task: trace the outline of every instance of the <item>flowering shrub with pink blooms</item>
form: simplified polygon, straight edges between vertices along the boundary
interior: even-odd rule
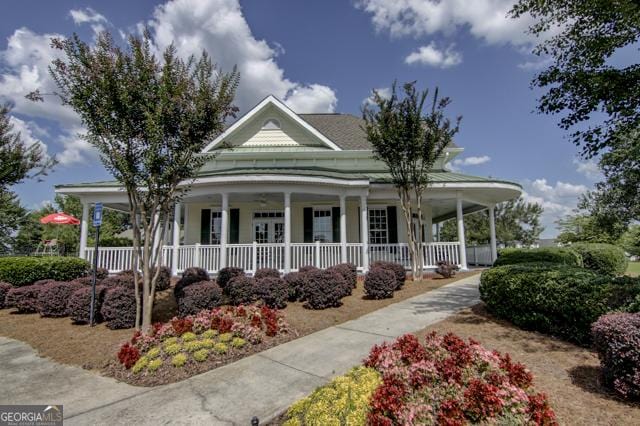
[[[382,383],[374,392],[369,403],[368,423],[375,425],[412,424],[460,424],[471,423],[494,424],[523,424],[552,425],[557,424],[554,413],[549,404],[545,395],[534,391],[532,384],[532,375],[524,365],[512,361],[510,357],[487,349],[471,339],[467,342],[452,334],[439,335],[434,332],[426,336],[426,342],[422,345],[414,335],[404,335],[394,342],[374,346],[363,364],[378,371],[382,378]]]
[[[599,356],[605,383],[613,388],[622,398],[640,400],[640,313],[614,313],[601,316],[592,326],[592,331],[594,346]]]

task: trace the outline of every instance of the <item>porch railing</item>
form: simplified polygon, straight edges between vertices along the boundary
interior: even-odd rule
[[[491,247],[488,243],[483,245],[467,246],[466,248],[467,260],[468,264],[478,266],[491,266],[493,263],[492,258]]]
[[[272,268],[285,271],[285,244],[252,244],[227,244],[227,266],[239,267],[250,273],[261,268]],[[342,245],[338,243],[294,243],[290,244],[291,270],[296,270],[303,266],[310,265],[325,268],[342,263]],[[194,244],[177,246],[177,262],[175,270],[179,273],[192,266],[202,267],[213,274],[220,269],[221,247],[217,245]],[[443,260],[460,265],[459,243],[455,242],[424,243],[423,260],[425,270],[435,268],[438,261]],[[408,269],[411,267],[409,248],[405,242],[396,244],[370,244],[368,251],[369,264],[376,261],[386,261],[400,263]],[[112,272],[119,272],[130,268],[133,255],[131,247],[99,247],[98,265]],[[346,243],[346,261],[355,264],[359,270],[363,269],[362,243]],[[162,261],[165,266],[172,267],[173,257],[173,246],[163,246],[162,251]],[[86,247],[86,259],[93,263],[94,247]],[[475,261],[476,257],[469,257],[471,246],[467,250],[467,257]],[[484,252],[476,251],[477,256],[484,256]]]

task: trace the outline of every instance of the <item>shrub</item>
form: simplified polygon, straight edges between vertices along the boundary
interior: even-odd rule
[[[283,277],[288,287],[288,301],[304,301],[303,294],[303,289],[306,282],[306,274],[301,272],[290,272]]]
[[[356,288],[357,282],[357,270],[356,266],[350,263],[341,263],[328,268],[330,270],[339,273],[350,287],[352,289]]]
[[[115,287],[107,290],[100,311],[103,318],[107,323],[107,327],[111,329],[116,329],[131,328],[135,326],[136,312],[136,305],[135,294],[133,290],[125,287]]]
[[[172,362],[173,366],[178,368],[182,367],[186,364],[187,360],[187,355],[182,353],[179,353],[172,358]]]
[[[207,349],[201,349],[193,353],[193,357],[195,361],[199,362],[203,362],[207,360],[209,355],[209,350]]]
[[[481,298],[486,304],[490,312],[523,328],[553,334],[579,344],[588,344],[590,340],[590,326],[600,316],[610,311],[620,309],[629,309],[640,294],[640,278],[623,277],[615,278],[600,276],[591,271],[581,268],[548,263],[546,264],[517,264],[491,268],[482,273],[480,287]]]
[[[228,350],[228,346],[224,343],[216,343],[213,348],[214,351],[219,354],[225,354]]]
[[[171,275],[171,271],[167,266],[162,266],[158,268],[160,269],[157,281],[156,282],[156,291],[162,291],[166,290],[170,287]],[[152,276],[155,274],[157,268],[153,268],[155,269],[151,270]]]
[[[185,288],[182,293],[182,297],[177,300],[179,316],[195,315],[202,310],[211,309],[217,306],[221,303],[222,293],[222,289],[213,281],[207,281],[205,282],[200,282],[195,285],[192,285]]]
[[[371,396],[382,382],[380,375],[375,369],[364,367],[355,367],[346,374],[335,378],[329,383],[317,389],[309,396],[294,403],[287,412],[285,426],[328,424],[362,425],[366,424]]]
[[[397,282],[396,277],[391,270],[378,267],[368,271],[365,277],[364,284],[364,291],[367,296],[374,299],[381,299],[393,297],[393,293],[397,287]]]
[[[281,309],[286,307],[289,294],[289,289],[286,281],[279,277],[269,276],[265,276],[262,278],[255,278],[257,297],[262,300],[265,304],[271,308]]]
[[[164,347],[164,351],[169,355],[175,355],[181,352],[183,348],[181,344],[177,343],[171,343],[173,344],[169,344]]]
[[[245,346],[246,345],[246,341],[242,338],[238,337],[234,337],[231,342],[231,346],[234,348],[239,349]]]
[[[456,271],[459,270],[459,266],[451,263],[447,261],[437,261],[437,267],[435,272],[440,275],[444,278],[450,278],[455,276]]]
[[[100,285],[110,288],[122,287],[125,288],[134,289],[135,285],[133,275],[131,274],[119,274],[112,276],[108,277],[100,281]]]
[[[499,250],[498,257],[495,261],[493,266],[500,266],[513,264],[545,262],[563,264],[569,266],[582,266],[582,260],[580,255],[575,251],[570,248],[548,247],[543,248],[528,249],[520,248],[507,248]]]
[[[512,361],[508,354],[502,355],[496,351],[490,351],[471,339],[467,342],[450,333],[442,336],[433,332],[427,335],[422,345],[414,335],[404,335],[391,344],[385,343],[373,347],[364,365],[377,371],[382,376],[382,383],[373,393],[369,402],[370,409],[366,424],[386,425],[403,424],[525,424],[552,425],[557,424],[554,413],[550,407],[545,395],[536,392],[532,385],[533,376],[524,365]]]
[[[261,268],[257,269],[253,276],[256,281],[266,277],[279,278],[281,277],[280,273],[277,269],[271,268]]]
[[[401,289],[406,281],[406,270],[404,266],[400,264],[393,262],[377,261],[370,264],[370,269],[381,268],[386,269],[390,271],[394,274],[397,284],[396,289]]]
[[[38,312],[38,296],[43,286],[30,285],[32,286],[17,287],[11,288],[7,293],[5,300],[6,307],[11,307],[16,309],[18,313],[33,313]]]
[[[154,372],[158,370],[162,365],[163,363],[162,359],[158,359],[160,358],[156,359],[150,360],[147,366],[147,370],[150,372]]]
[[[72,257],[60,257],[53,256],[49,257],[6,257],[0,258],[0,281],[5,281],[17,287],[31,284],[39,280],[50,279],[58,281],[70,281],[76,278],[87,275],[90,269],[89,263],[83,259]]]
[[[90,320],[90,308],[92,289],[91,287],[81,287],[73,292],[68,301],[67,306],[68,314],[73,321],[78,324],[88,324]],[[96,286],[95,315],[95,322],[102,322],[101,309],[102,305],[107,288],[101,285]]]
[[[56,282],[55,280],[51,279],[42,279],[44,280],[39,280],[34,282],[32,285],[37,285],[39,286],[54,282]],[[81,277],[79,278],[75,279],[78,280],[86,278],[87,277]]]
[[[640,399],[640,313],[631,314],[625,313],[615,313],[602,316],[593,324],[592,328],[594,347],[600,359],[604,380],[606,384],[614,389],[623,398],[635,400]]]
[[[307,266],[303,266],[298,269],[298,272],[306,273],[307,272],[316,271],[320,269],[316,267],[311,265],[305,265]]]
[[[216,278],[218,285],[222,288],[224,293],[226,294],[228,293],[227,288],[228,285],[231,280],[236,277],[245,275],[243,268],[233,267],[226,267],[221,269],[218,273]]]
[[[119,362],[125,366],[126,370],[132,368],[140,358],[140,351],[134,346],[128,342],[122,345],[117,355]]]
[[[106,268],[98,267],[96,271],[96,278],[97,280],[101,280],[108,277],[109,276],[109,272]],[[93,269],[92,267],[88,274],[89,278],[93,276]]]
[[[628,260],[623,249],[617,246],[610,244],[590,243],[577,243],[571,245],[571,248],[581,255],[584,268],[589,269],[601,274],[613,276],[623,275],[626,271],[628,264]]]
[[[345,288],[350,287],[338,273],[328,270],[321,270],[317,269],[305,273],[306,277],[306,281],[303,290],[303,296],[306,301],[305,306],[312,309],[323,309],[331,307],[335,307],[340,305],[340,300],[345,294]]]
[[[138,360],[133,366],[131,370],[135,374],[142,372],[142,370],[146,368],[149,362],[149,358],[145,357],[147,356],[143,356],[138,359]]]
[[[230,302],[233,305],[239,305],[251,303],[255,301],[257,297],[257,291],[255,281],[254,279],[243,275],[237,276],[230,280],[227,286],[227,290]]]
[[[44,317],[61,317],[69,315],[68,314],[67,304],[72,294],[82,286],[82,284],[70,282],[53,282],[42,286],[38,298],[39,314]]]
[[[4,309],[6,307],[5,303],[5,299],[8,292],[11,288],[14,288],[9,284],[10,283],[0,282],[0,309]]]
[[[209,276],[206,270],[196,267],[186,268],[181,278],[176,284],[174,291],[174,295],[176,299],[180,299],[183,295],[183,290],[187,287],[195,283],[203,281],[209,281]]]

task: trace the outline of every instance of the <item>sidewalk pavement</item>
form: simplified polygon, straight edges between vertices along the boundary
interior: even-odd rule
[[[252,417],[257,416],[262,424],[277,416],[293,403],[337,375],[360,363],[374,344],[393,339],[403,334],[420,330],[456,312],[479,302],[479,273],[424,294],[388,306],[356,319],[322,330],[214,370],[177,383],[150,388],[134,387],[76,367],[62,365],[47,359],[38,357],[30,346],[16,340],[0,337],[0,375],[3,379],[0,389],[0,404],[63,404],[66,425],[108,424],[112,425],[175,424],[249,425]]]

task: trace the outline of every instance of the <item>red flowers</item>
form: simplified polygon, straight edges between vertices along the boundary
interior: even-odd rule
[[[138,349],[134,346],[127,342],[127,343],[123,344],[120,349],[117,355],[119,362],[124,365],[125,369],[130,369],[138,360],[140,357],[140,353]]]
[[[186,332],[191,332],[193,327],[193,321],[188,318],[174,318],[171,320],[171,324],[177,336],[179,336]]]
[[[379,371],[384,382],[372,395],[368,417],[369,424],[378,425],[407,424],[431,424],[460,425],[470,423],[490,423],[506,416],[518,423],[548,425],[556,424],[555,417],[544,394],[535,393],[532,387],[532,375],[523,365],[512,361],[509,356],[489,351],[472,339],[467,342],[452,334],[441,336],[434,332],[426,336],[426,343],[422,345],[414,335],[404,335],[391,344],[386,343],[374,346],[364,364]]]

